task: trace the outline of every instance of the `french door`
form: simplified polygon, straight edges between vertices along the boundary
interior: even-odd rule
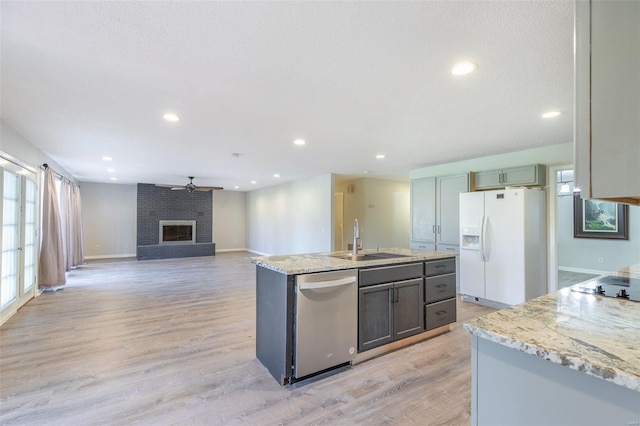
[[[2,257],[0,265],[1,280],[0,289],[0,325],[16,312],[19,307],[35,296],[36,287],[37,237],[37,189],[35,173],[17,164],[0,157],[0,186],[2,193],[0,204],[2,212],[2,225],[0,232],[2,243]]]

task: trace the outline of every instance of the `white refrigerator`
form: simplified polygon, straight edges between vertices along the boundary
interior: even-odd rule
[[[498,307],[518,304],[547,292],[546,253],[546,219],[545,194],[543,190],[519,188],[480,192],[460,193],[460,291],[463,300]]]

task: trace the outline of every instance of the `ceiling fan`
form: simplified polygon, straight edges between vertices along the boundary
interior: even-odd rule
[[[164,185],[156,184],[156,186],[161,187],[166,187],[172,190],[185,190],[190,193],[194,191],[201,191],[203,192],[215,190],[222,190],[224,187],[201,186],[196,186],[193,182],[194,177],[190,176],[189,178],[189,183],[183,186],[171,185]]]

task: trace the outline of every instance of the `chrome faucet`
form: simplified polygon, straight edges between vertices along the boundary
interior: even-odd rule
[[[359,231],[358,220],[356,219],[354,220],[353,239],[353,245],[352,252],[353,256],[358,254],[358,249]]]

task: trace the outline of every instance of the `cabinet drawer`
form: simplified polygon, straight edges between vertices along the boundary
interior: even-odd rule
[[[425,302],[430,303],[455,297],[456,293],[456,274],[448,274],[446,275],[430,277],[425,279]]]
[[[425,305],[425,329],[430,330],[456,321],[456,298],[446,300],[439,302]]]
[[[422,277],[424,272],[424,267],[422,262],[409,264],[381,267],[375,268],[363,269],[359,270],[359,287],[405,280]]]
[[[447,274],[456,272],[455,262],[455,258],[451,258],[449,259],[435,261],[425,262],[425,276],[431,276]]]

